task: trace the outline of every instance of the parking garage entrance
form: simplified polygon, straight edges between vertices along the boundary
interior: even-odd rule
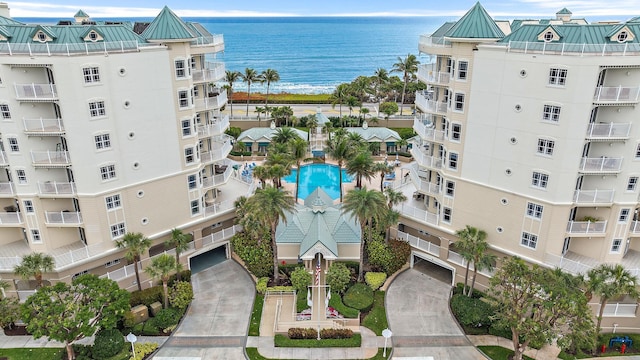
[[[421,272],[435,279],[443,282],[447,284],[454,285],[453,280],[455,276],[455,268],[441,260],[436,258],[431,255],[417,251],[412,251],[410,264],[412,268]]]
[[[189,258],[189,263],[192,274],[195,274],[208,268],[223,262],[223,261],[227,260],[227,248],[228,244],[224,244],[224,245],[217,247],[202,253],[196,255]]]

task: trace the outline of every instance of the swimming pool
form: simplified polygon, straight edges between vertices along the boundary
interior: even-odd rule
[[[339,181],[338,166],[327,164],[310,164],[301,166],[301,170],[298,188],[298,197],[303,200],[319,186],[334,200],[340,198],[339,185]],[[295,184],[296,180],[297,169],[293,169],[290,175],[283,178],[284,181]],[[342,177],[343,183],[349,183],[353,180],[351,176],[347,175],[346,170],[342,169]]]

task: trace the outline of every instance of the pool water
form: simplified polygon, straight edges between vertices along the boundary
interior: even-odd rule
[[[298,188],[298,198],[304,199],[319,187],[322,189],[334,200],[340,198],[339,185],[339,179],[338,166],[327,164],[310,164],[301,166],[299,183]],[[290,175],[283,178],[284,181],[295,184],[296,180],[297,169],[293,169]],[[342,177],[343,183],[349,183],[353,181],[352,177],[347,174],[345,169],[342,169]]]

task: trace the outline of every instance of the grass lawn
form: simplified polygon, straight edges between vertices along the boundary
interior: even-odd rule
[[[490,358],[493,360],[508,360],[510,356],[514,354],[514,351],[498,346],[477,346],[483,352]],[[534,360],[527,356],[523,356],[523,358],[529,360]]]
[[[250,336],[260,336],[259,331],[261,319],[262,311],[264,303],[264,295],[260,294],[256,294],[254,302],[253,310],[248,334]]]
[[[10,360],[21,360],[44,359],[58,359],[65,350],[62,348],[17,348],[13,349],[0,349],[0,357],[6,357]]]
[[[370,311],[364,319],[362,325],[374,331],[376,335],[381,336],[384,329],[388,328],[388,325],[386,316],[386,312],[384,303],[385,293],[384,291],[376,291],[374,295],[374,299],[372,307]]]
[[[273,360],[268,358],[261,356],[256,348],[246,348],[246,353],[249,359],[252,360]],[[385,360],[388,358],[384,357],[383,358],[384,349],[380,348],[375,356],[371,358],[367,359],[368,360]],[[387,347],[387,357],[388,357],[391,351],[391,347]]]

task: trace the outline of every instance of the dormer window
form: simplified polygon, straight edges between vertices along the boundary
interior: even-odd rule
[[[38,41],[42,42],[46,42],[47,41],[47,37],[45,33],[43,32],[38,32],[36,36],[38,40]]]
[[[554,39],[554,35],[553,32],[549,31],[548,31],[543,34],[543,39],[545,42],[549,42],[553,40]]]
[[[629,36],[629,35],[627,31],[621,31],[617,36],[617,41],[620,43],[626,42]]]
[[[89,40],[94,41],[94,42],[98,40],[98,36],[96,32],[92,31],[88,34],[88,36]]]

